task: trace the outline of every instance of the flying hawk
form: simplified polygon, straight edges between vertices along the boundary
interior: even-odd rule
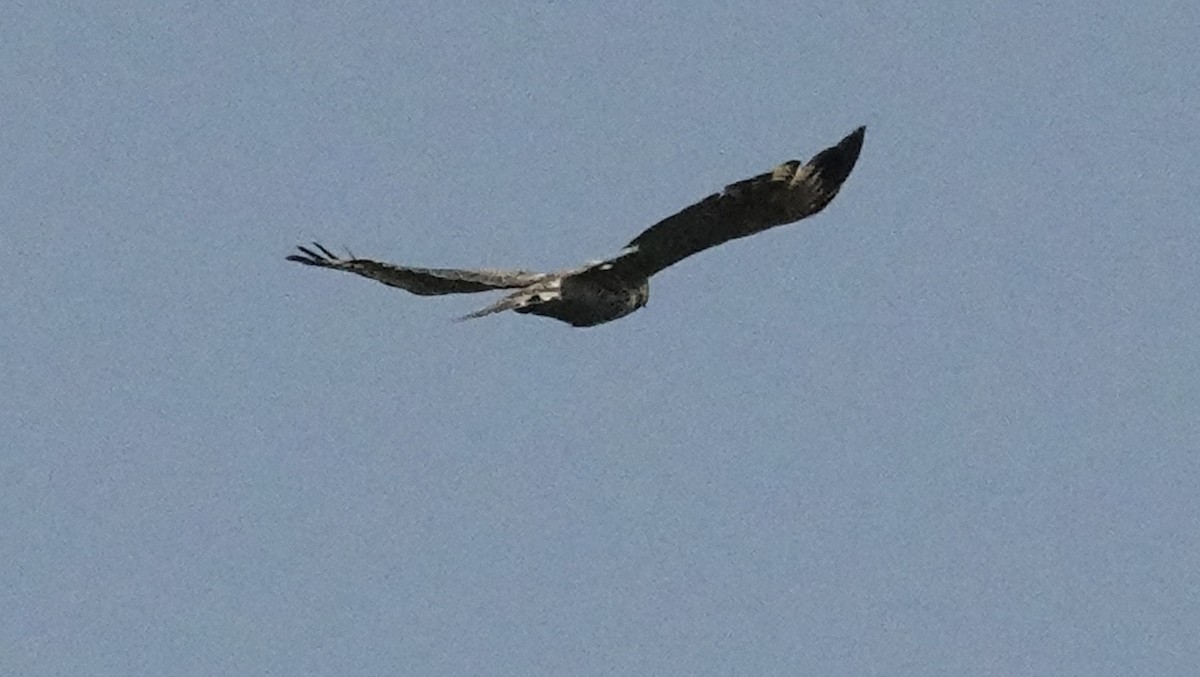
[[[612,258],[563,271],[544,273],[516,270],[474,270],[407,267],[368,259],[338,257],[315,242],[312,248],[298,247],[302,255],[287,256],[288,261],[354,273],[420,295],[471,293],[502,289],[516,290],[493,304],[458,319],[470,319],[508,310],[553,318],[578,327],[593,326],[619,319],[647,305],[649,277],[693,254],[734,239],[749,236],[777,226],[789,224],[818,213],[832,201],[856,164],[864,140],[865,127],[859,127],[835,145],[820,152],[805,163],[791,160],[766,173],[733,184],[645,230]]]

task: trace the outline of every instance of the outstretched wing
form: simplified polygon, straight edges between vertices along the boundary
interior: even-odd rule
[[[731,240],[755,234],[776,226],[788,224],[818,213],[832,201],[855,165],[862,147],[866,127],[859,127],[836,145],[822,151],[804,164],[795,160],[782,164],[771,171],[731,185],[649,228],[632,241],[611,263],[615,272],[624,276],[649,276],[691,255]]]
[[[290,255],[287,259],[301,264],[350,272],[419,295],[437,295],[480,292],[500,289],[524,287],[544,279],[546,274],[525,271],[441,269],[406,267],[368,259],[350,258],[339,258],[317,243],[313,243],[316,252],[303,246],[297,247],[303,255]]]

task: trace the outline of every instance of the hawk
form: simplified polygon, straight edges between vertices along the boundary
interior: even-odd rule
[[[646,229],[612,258],[557,272],[536,272],[517,270],[418,268],[353,257],[341,258],[315,242],[313,248],[297,247],[302,254],[287,256],[287,260],[311,266],[351,272],[420,295],[441,295],[509,289],[516,290],[494,303],[458,319],[465,320],[509,310],[552,318],[580,327],[589,327],[619,319],[647,305],[649,277],[689,256],[734,239],[750,236],[774,227],[795,222],[818,213],[832,201],[856,164],[864,140],[865,127],[859,127],[833,146],[819,152],[806,163],[791,160],[770,171],[733,184]]]

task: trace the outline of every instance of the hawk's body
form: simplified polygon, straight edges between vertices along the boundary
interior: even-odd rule
[[[768,172],[731,185],[647,229],[612,259],[550,274],[522,271],[439,269],[405,267],[366,259],[341,259],[315,243],[316,251],[300,246],[301,254],[287,257],[290,261],[351,272],[421,295],[468,293],[500,289],[518,290],[491,305],[461,319],[469,319],[507,310],[555,318],[578,327],[599,325],[627,315],[647,304],[649,277],[688,256],[733,239],[749,236],[776,226],[792,223],[822,211],[833,199],[857,162],[866,129],[861,126],[834,146],[819,153],[805,164],[792,160]]]
[[[468,319],[510,309],[516,312],[554,318],[578,327],[593,326],[621,318],[644,306],[648,299],[648,278],[630,281],[609,273],[604,264],[552,275],[547,279],[508,296],[494,304],[462,318]]]

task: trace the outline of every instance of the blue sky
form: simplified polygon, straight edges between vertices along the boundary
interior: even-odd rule
[[[323,7],[271,3],[105,2],[8,5],[0,11],[0,239],[8,260],[0,269],[0,440],[0,673],[18,675],[670,675],[1191,675],[1200,661],[1200,297],[1197,158],[1200,154],[1199,10],[1192,2],[862,3],[354,3]],[[409,265],[559,268],[610,255],[649,224],[730,183],[826,147],[860,124],[869,125],[861,161],[837,200],[816,218],[700,254],[655,277],[646,310],[588,331],[512,313],[455,325],[482,297],[419,298],[360,279],[285,263],[291,247],[310,240]]]

